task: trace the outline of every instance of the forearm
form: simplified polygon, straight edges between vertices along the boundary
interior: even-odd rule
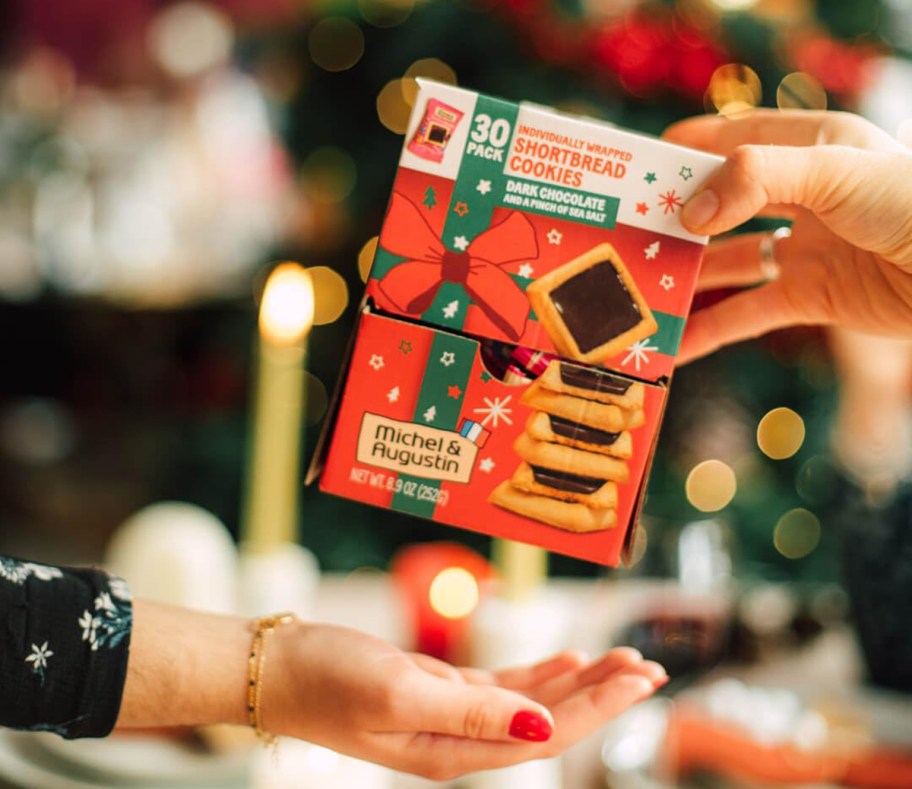
[[[246,723],[248,668],[247,658],[253,634],[249,622],[243,618],[197,612],[181,608],[139,600],[134,602],[134,624],[126,679],[117,728],[199,725],[218,723]]]

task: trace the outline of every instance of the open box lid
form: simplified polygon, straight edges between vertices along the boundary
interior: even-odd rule
[[[691,301],[706,238],[688,233],[679,222],[680,208],[722,160],[717,157],[538,106],[512,103],[455,87],[421,80],[367,289],[382,310],[456,331],[547,351],[646,380],[661,380],[671,373]]]

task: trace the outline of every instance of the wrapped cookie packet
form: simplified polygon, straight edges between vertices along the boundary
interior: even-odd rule
[[[722,160],[715,157],[536,106],[512,103],[450,86],[421,81],[365,294],[365,300],[333,414],[312,473],[327,492],[612,566],[620,562],[636,521],[677,352],[706,239],[687,232],[679,222],[680,207]]]

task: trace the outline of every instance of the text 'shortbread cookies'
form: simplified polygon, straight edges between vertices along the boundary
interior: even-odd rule
[[[539,385],[551,391],[573,395],[630,409],[642,409],[645,391],[644,385],[633,380],[599,370],[556,360],[552,360],[538,379]]]
[[[601,454],[589,452],[564,445],[538,441],[522,433],[513,445],[517,455],[532,466],[547,468],[576,475],[620,482],[627,482],[629,475],[627,464],[622,460]]]
[[[521,399],[521,403],[544,412],[575,422],[609,432],[618,432],[635,428],[641,426],[646,419],[643,410],[628,410],[612,404],[606,404],[573,396],[550,391],[544,388],[537,382],[527,388]]]
[[[513,486],[510,481],[505,481],[495,488],[489,496],[488,501],[504,509],[567,531],[582,533],[605,530],[615,525],[617,518],[615,510],[592,508],[580,503],[569,502],[520,490]]]
[[[527,288],[527,294],[535,312],[554,344],[563,355],[585,362],[598,363],[616,355],[637,341],[656,333],[658,325],[649,307],[611,243],[603,243],[538,279]]]
[[[537,440],[561,444],[624,459],[632,457],[633,444],[630,432],[607,432],[536,410],[528,419],[526,425],[526,434]]]
[[[597,508],[616,508],[618,499],[618,490],[616,482],[590,477],[581,476],[542,467],[534,467],[524,462],[518,466],[512,478],[512,485],[521,490],[568,501],[573,501]]]

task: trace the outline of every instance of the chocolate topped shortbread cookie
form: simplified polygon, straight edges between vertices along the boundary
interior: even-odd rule
[[[532,466],[523,461],[517,468],[512,478],[512,484],[518,489],[563,500],[579,502],[591,507],[613,508],[617,507],[618,493],[617,483],[611,481],[563,472],[538,466]]]
[[[629,478],[629,470],[624,460],[563,445],[536,440],[522,433],[513,445],[517,455],[532,467],[544,468],[580,477],[587,477],[626,483]]]
[[[646,302],[614,248],[609,243],[603,243],[533,282],[526,291],[532,306],[554,344],[564,356],[591,363],[599,363],[619,353],[633,343],[656,332],[658,326]]]
[[[504,481],[492,491],[488,499],[489,502],[514,513],[567,531],[582,533],[605,530],[614,526],[617,521],[617,514],[614,508],[591,507],[577,502],[566,501],[521,490],[508,481]]]
[[[538,411],[529,416],[526,425],[526,433],[537,440],[567,445],[620,458],[629,458],[632,454],[633,444],[630,432],[626,431],[609,432],[546,413]]]
[[[540,385],[547,389],[601,402],[615,404],[628,409],[640,409],[643,405],[645,392],[644,385],[621,376],[553,359],[538,380]]]
[[[526,389],[519,402],[540,411],[607,432],[619,432],[642,426],[646,420],[642,408],[630,409],[613,404],[604,403],[567,394],[551,391],[543,386],[539,380]]]

